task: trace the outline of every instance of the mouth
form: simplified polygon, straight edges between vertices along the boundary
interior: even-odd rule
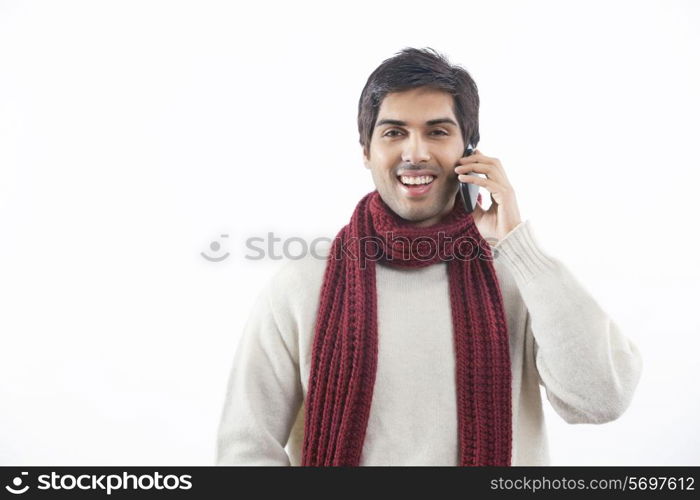
[[[425,195],[430,192],[434,183],[436,176],[432,174],[422,173],[419,172],[420,175],[410,174],[412,175],[403,174],[396,177],[401,191],[408,197],[417,197]]]

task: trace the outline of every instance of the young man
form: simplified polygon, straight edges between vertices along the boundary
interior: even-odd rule
[[[468,73],[431,49],[406,49],[383,62],[370,76],[360,98],[358,122],[365,166],[370,170],[377,189],[360,200],[347,226],[343,227],[322,259],[312,256],[286,263],[259,296],[237,348],[219,430],[217,464],[249,465],[549,465],[549,455],[540,394],[540,384],[557,413],[569,423],[605,423],[618,418],[629,406],[643,366],[638,350],[560,261],[547,254],[538,244],[529,221],[522,221],[513,189],[499,160],[478,152],[463,158],[466,145],[478,145],[478,90]],[[459,192],[459,181],[480,185],[491,194],[491,207],[465,211]]]

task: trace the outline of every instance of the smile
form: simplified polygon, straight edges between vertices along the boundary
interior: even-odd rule
[[[402,184],[407,185],[419,185],[430,184],[436,177],[428,175],[426,176],[410,176],[404,175],[399,177]]]
[[[418,176],[414,175],[401,175],[397,177],[401,191],[406,195],[410,197],[422,196],[426,194],[431,190],[433,182],[436,177],[432,175],[422,175]]]

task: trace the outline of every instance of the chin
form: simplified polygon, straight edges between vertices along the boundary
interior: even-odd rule
[[[400,193],[391,192],[387,193],[380,192],[379,194],[392,211],[403,219],[417,224],[434,218],[447,211],[447,206],[452,207],[457,193],[456,189],[449,192],[434,192],[424,199],[418,200],[411,200],[406,198]]]
[[[399,206],[397,210],[391,209],[403,219],[417,224],[437,217],[443,211],[444,207],[435,207],[433,203],[428,207],[407,207],[404,205]]]

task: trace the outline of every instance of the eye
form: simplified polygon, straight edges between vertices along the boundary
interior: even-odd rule
[[[391,129],[384,133],[384,136],[389,137],[395,137],[396,135],[391,133],[395,132],[399,133],[401,132],[396,129]],[[432,134],[436,133],[439,135],[449,135],[447,132],[441,129],[437,129],[430,132]]]

